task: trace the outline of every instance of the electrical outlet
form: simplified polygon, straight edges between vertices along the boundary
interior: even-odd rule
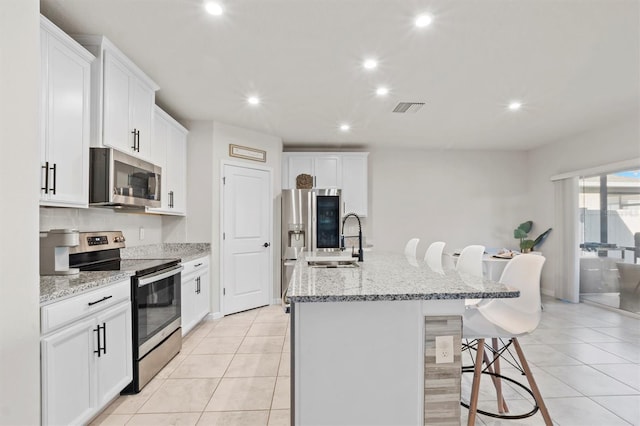
[[[145,236],[145,231],[144,227],[140,227],[139,230],[139,238],[140,240],[144,240]]]
[[[454,355],[453,336],[436,336],[435,340],[436,352],[436,364],[443,363],[454,363]]]

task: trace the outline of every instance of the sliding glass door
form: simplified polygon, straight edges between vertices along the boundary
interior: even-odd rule
[[[581,227],[580,232],[580,292],[581,300],[602,304],[612,307],[640,313],[640,169],[580,178],[579,202]]]

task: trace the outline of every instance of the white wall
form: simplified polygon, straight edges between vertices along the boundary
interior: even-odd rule
[[[389,149],[373,149],[369,157],[370,193],[370,215],[368,219],[368,241],[373,242],[376,250],[401,252],[409,238],[417,237],[421,239],[417,254],[422,257],[429,243],[437,240],[446,241],[445,251],[463,247],[470,244],[482,244],[488,247],[518,248],[518,241],[513,238],[513,229],[524,220],[536,220],[529,210],[529,199],[527,188],[526,154],[522,152],[496,151],[456,151]]]
[[[163,239],[162,217],[157,215],[118,212],[114,209],[104,208],[90,208],[86,209],[66,208],[50,208],[40,207],[40,231],[46,231],[53,229],[67,228],[76,229],[82,232],[97,231],[105,231],[122,230],[125,237],[127,247],[161,243]],[[140,228],[144,229],[143,234],[144,238],[140,240]]]
[[[555,199],[554,186],[550,179],[554,175],[631,159],[640,157],[640,131],[637,110],[633,114],[626,116],[604,128],[565,138],[530,151],[528,155],[528,165],[530,209],[531,217],[545,229],[554,226],[554,207]],[[552,231],[541,249],[547,258],[543,271],[542,285],[544,294],[554,294],[555,287],[554,276],[558,276],[556,271],[558,267],[555,260],[560,250],[561,233]]]
[[[40,415],[39,321],[38,226],[39,171],[39,71],[40,67],[39,46],[39,4],[37,0],[3,0],[0,4],[0,196],[2,203],[0,210],[0,222],[3,226],[0,248],[0,425],[39,425]]]
[[[221,232],[220,228],[221,206],[221,169],[223,160],[254,165],[258,164],[272,168],[273,178],[274,238],[272,242],[273,258],[273,291],[275,296],[279,297],[280,279],[280,260],[279,256],[280,238],[280,209],[282,140],[277,137],[222,123],[217,122],[191,122],[187,124],[190,131],[188,139],[188,158],[198,158],[199,167],[203,169],[202,174],[197,177],[197,182],[189,181],[187,232],[187,241],[202,241],[203,234],[209,229],[212,252],[211,261],[212,302],[211,309],[214,313],[220,312],[220,250]],[[246,146],[266,151],[267,163],[258,163],[229,156],[229,143]]]
[[[213,121],[195,121],[189,123],[187,166],[187,215],[185,227],[185,240],[191,242],[204,242],[211,243],[213,236],[213,218],[218,216],[213,207],[219,205],[213,201],[213,194],[212,187],[214,180],[213,131]],[[217,252],[217,245],[211,247]]]

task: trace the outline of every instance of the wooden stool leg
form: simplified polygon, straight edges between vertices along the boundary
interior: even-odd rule
[[[534,395],[537,404],[542,414],[546,426],[552,426],[553,424],[549,413],[545,405],[538,387],[533,377],[533,375],[524,356],[523,352],[517,339],[518,338],[513,338],[513,343],[526,376],[530,387]]]
[[[501,378],[498,376],[501,374],[500,365],[500,357],[498,354],[498,339],[493,337],[492,342],[493,350],[494,368],[496,376],[494,381],[494,385],[496,389],[499,413],[509,412],[507,405],[502,393]]]
[[[468,419],[467,426],[474,426],[477,412],[478,396],[482,371],[482,367],[484,356],[484,339],[478,339],[477,344],[477,348],[474,372],[473,380],[470,398]]]

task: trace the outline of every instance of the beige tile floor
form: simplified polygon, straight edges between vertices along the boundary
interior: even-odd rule
[[[181,425],[260,426],[289,425],[289,317],[283,313],[280,306],[269,306],[229,316],[216,321],[205,320],[185,337],[182,351],[137,395],[119,397],[94,421],[93,425]],[[535,332],[520,340],[555,425],[577,426],[640,425],[640,320],[587,304],[569,304],[546,298],[542,321]],[[525,412],[530,406],[527,394],[515,386],[507,384],[503,393],[512,412]],[[481,415],[475,425],[544,425],[540,413],[523,420],[501,420]],[[490,380],[482,380],[479,407],[492,410],[495,404],[495,395]],[[463,399],[467,398],[472,376],[466,373],[463,377]],[[503,364],[503,371],[519,380],[518,375]],[[467,409],[462,409],[461,424],[466,424]]]
[[[289,337],[289,317],[280,306],[269,306],[228,316],[219,320],[204,320],[184,338],[181,352],[137,395],[120,396],[93,421],[92,425],[178,425],[273,426],[289,425],[290,394],[289,389],[290,354]]]

